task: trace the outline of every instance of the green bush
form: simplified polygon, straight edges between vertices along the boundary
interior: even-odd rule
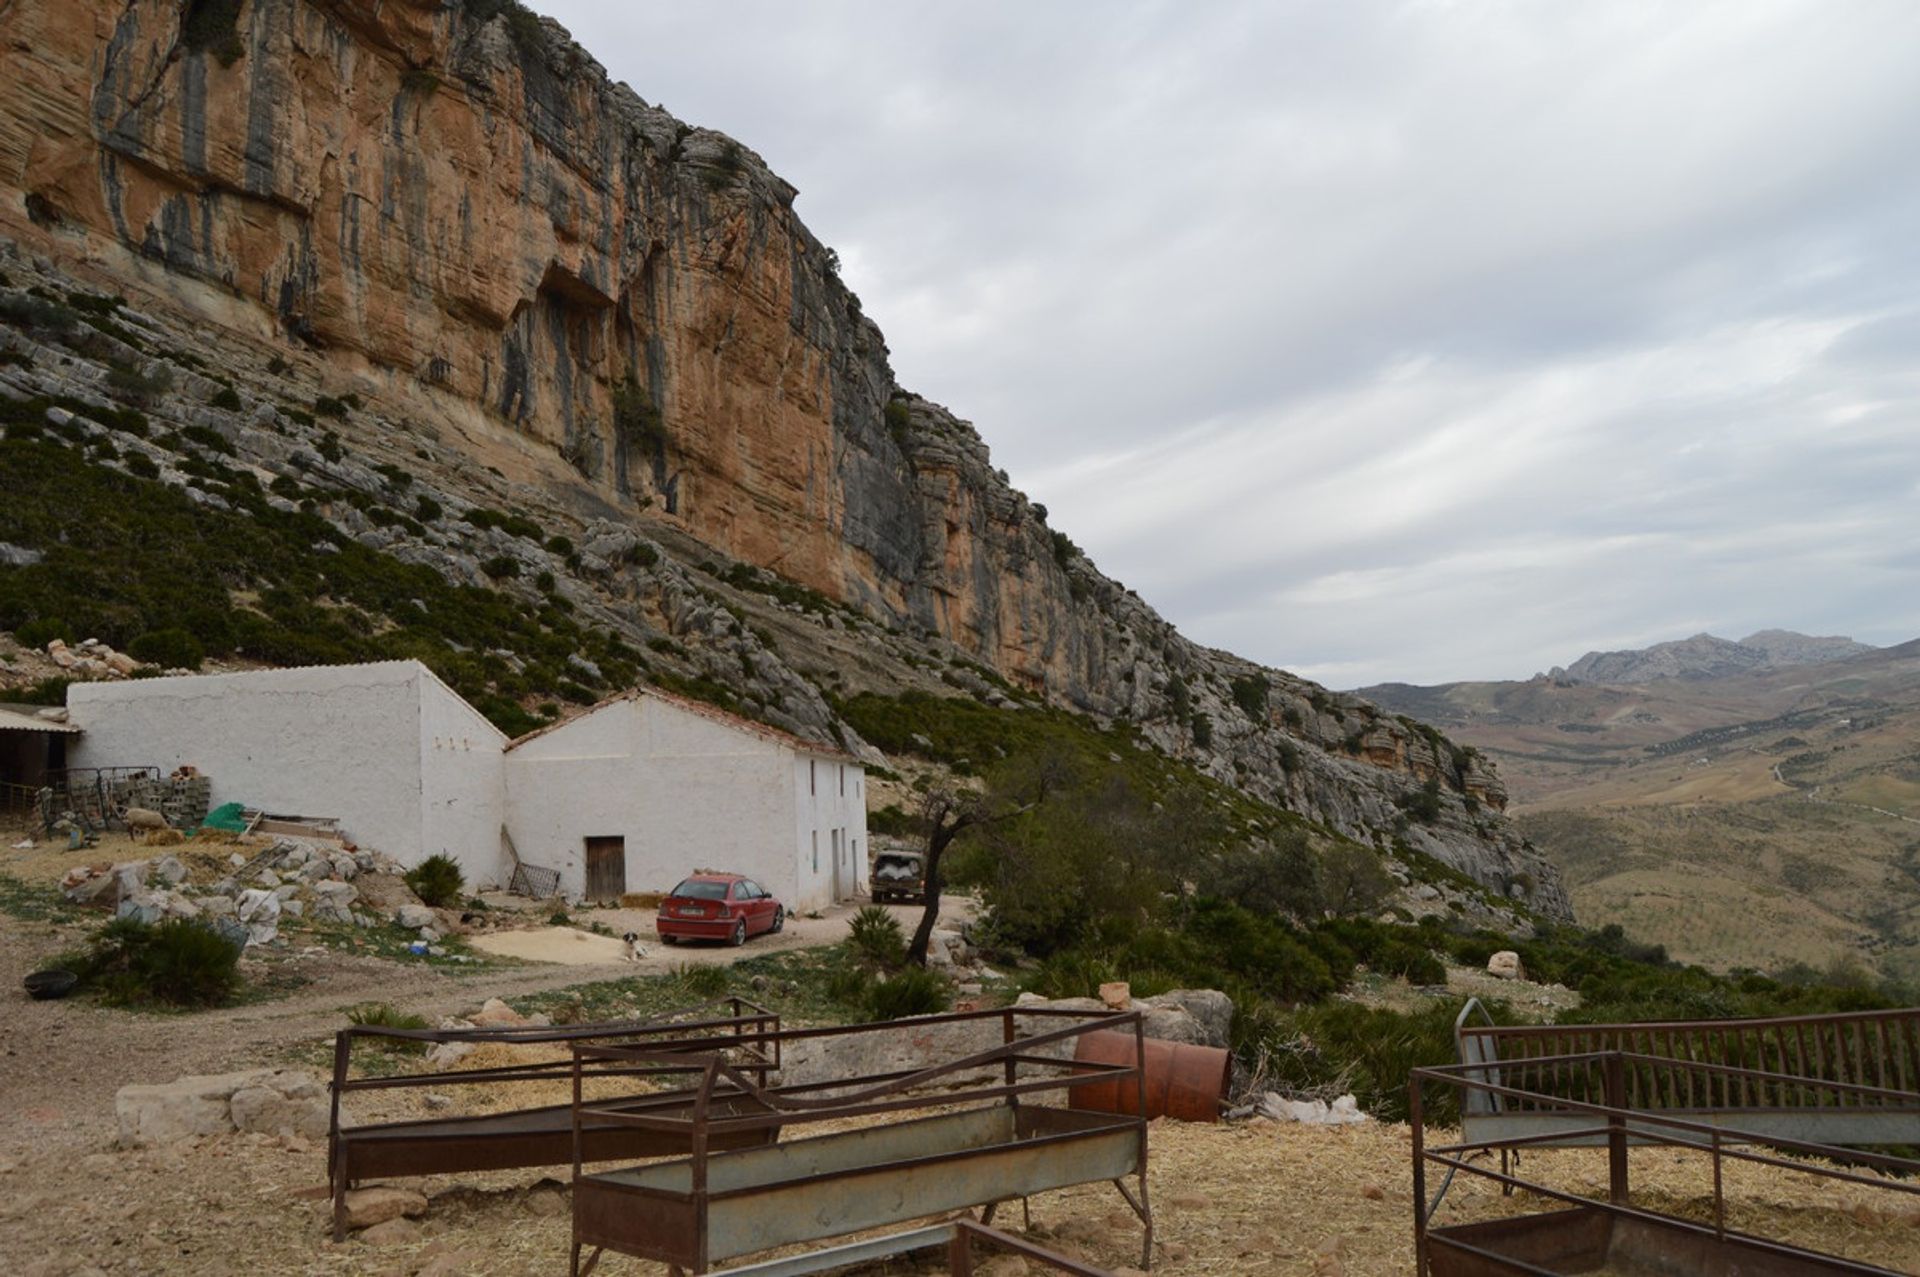
[[[61,621],[53,618],[35,618],[19,626],[15,633],[15,640],[24,647],[42,649],[55,638],[69,642],[73,641],[71,628]]]
[[[152,926],[132,919],[117,919],[95,935],[84,953],[68,960],[83,986],[96,992],[109,1004],[127,1006],[159,1004],[183,1007],[215,1006],[229,1001],[242,986],[237,966],[241,950],[225,937],[196,921],[170,919]]]
[[[481,564],[481,570],[491,578],[498,580],[519,577],[521,569],[519,562],[511,556],[503,554],[489,558]]]
[[[244,46],[237,33],[237,21],[243,0],[189,0],[181,26],[181,40],[189,50],[199,53],[212,53],[223,66],[230,66],[244,55]]]
[[[176,627],[143,633],[132,640],[127,649],[128,653],[136,659],[166,668],[183,668],[197,671],[204,662],[205,654],[201,644],[187,631]]]
[[[428,1020],[420,1014],[400,1012],[389,1003],[368,1003],[349,1008],[346,1013],[347,1019],[353,1025],[401,1029],[424,1029],[430,1027]],[[422,1041],[381,1037],[364,1039],[376,1049],[396,1054],[419,1054],[426,1050],[428,1044]]]
[[[209,401],[211,406],[232,411],[239,411],[243,406],[242,401],[233,387],[224,385]]]
[[[1232,696],[1237,706],[1251,719],[1257,722],[1263,722],[1267,712],[1270,682],[1263,674],[1233,679],[1230,684]]]
[[[872,1019],[878,1021],[893,1020],[910,1016],[934,1014],[947,1010],[952,1004],[952,988],[945,978],[925,968],[907,967],[874,984],[868,994],[868,1009]]]
[[[404,880],[423,903],[436,908],[449,907],[458,903],[464,887],[464,876],[458,863],[448,855],[436,853],[405,873]]]
[[[141,406],[149,406],[156,399],[172,388],[174,379],[171,368],[165,364],[158,364],[150,371],[143,370],[139,365],[128,362],[115,362],[110,366],[106,379],[107,388],[116,398]]]
[[[904,960],[906,952],[906,938],[901,924],[891,911],[881,905],[869,905],[858,910],[849,923],[849,943],[856,954],[867,963],[885,969],[897,968]]]
[[[826,996],[834,1002],[863,1014],[870,1003],[870,993],[875,981],[869,969],[857,963],[836,963],[829,971],[825,985]]]
[[[713,964],[682,963],[673,970],[673,977],[686,995],[703,1000],[711,1000],[723,997],[729,992],[731,983],[729,970],[725,965]]]

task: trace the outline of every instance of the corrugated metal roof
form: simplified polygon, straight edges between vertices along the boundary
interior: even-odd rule
[[[82,729],[70,723],[37,717],[36,707],[0,705],[0,730],[33,731],[58,734],[79,734]]]

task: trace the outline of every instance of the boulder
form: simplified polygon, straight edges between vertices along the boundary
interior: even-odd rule
[[[1488,961],[1487,972],[1498,978],[1510,980],[1523,980],[1527,978],[1524,966],[1516,951],[1507,950],[1493,953]]]
[[[415,1190],[389,1185],[376,1185],[347,1191],[344,1202],[347,1228],[364,1229],[396,1219],[421,1217],[427,1212],[428,1202],[425,1196]]]
[[[1126,1010],[1132,1003],[1130,984],[1125,981],[1115,981],[1100,984],[1098,991],[1099,1000],[1108,1008],[1118,1010]]]
[[[1201,1029],[1200,1043],[1224,1048],[1229,1046],[1234,1007],[1231,998],[1221,991],[1208,989],[1181,989],[1145,999],[1147,1006],[1159,1009],[1184,1011]],[[1149,1027],[1149,1036],[1156,1036]]]
[[[242,892],[236,902],[236,917],[246,926],[250,944],[265,944],[276,938],[281,908],[281,900],[270,890],[250,889]]]
[[[116,909],[116,918],[146,925],[158,923],[164,915],[164,902],[160,894],[143,891],[121,899]]]
[[[523,1025],[529,1021],[498,998],[490,998],[483,1005],[480,1010],[471,1017],[473,1024],[477,1027],[497,1027]]]
[[[408,904],[397,907],[393,915],[394,922],[405,929],[416,930],[434,925],[438,918],[433,910],[425,905]]]
[[[418,1240],[421,1234],[418,1225],[404,1218],[396,1218],[371,1226],[359,1234],[360,1241],[377,1246],[406,1245]]]
[[[169,854],[152,861],[150,865],[150,873],[155,880],[168,886],[178,885],[189,877],[189,871],[185,864],[176,856]]]
[[[168,1083],[127,1085],[116,1093],[115,1106],[120,1144],[124,1147],[170,1143],[195,1136],[224,1134],[240,1129],[313,1136],[326,1134],[329,1112],[323,1087],[309,1074],[296,1070],[257,1069],[225,1074],[185,1076]]]

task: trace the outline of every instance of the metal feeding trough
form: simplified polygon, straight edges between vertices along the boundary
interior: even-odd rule
[[[890,1033],[929,1043],[930,1031],[977,1028],[1000,1044],[915,1069],[769,1088],[716,1054],[671,1056],[639,1047],[576,1043],[576,1133],[604,1123],[678,1133],[692,1156],[588,1174],[584,1141],[575,1143],[573,1273],[588,1274],[606,1250],[664,1262],[676,1273],[709,1273],[714,1265],[769,1249],[854,1234],[978,1206],[989,1224],[996,1204],[1071,1185],[1111,1181],[1144,1225],[1142,1266],[1151,1254],[1152,1227],[1146,1185],[1148,1095],[1140,1014],[1028,1007],[913,1018],[907,1021],[767,1033],[761,1040],[789,1048],[798,1041]],[[578,1099],[589,1066],[617,1061],[694,1072],[690,1103],[672,1112],[638,1113]],[[1105,1030],[1132,1045],[1124,1060],[1073,1059],[1075,1040]],[[800,1126],[826,1123],[836,1128],[810,1137],[724,1151],[723,1142],[777,1127],[788,1137]],[[797,1274],[845,1263],[838,1249],[740,1269]],[[1129,1095],[1125,1113],[1056,1105],[1090,1087]],[[924,1229],[861,1245],[912,1249]]]
[[[779,1029],[779,1016],[740,998],[678,1010],[654,1020],[557,1027],[518,1026],[487,1029],[446,1030],[353,1026],[337,1034],[329,1144],[329,1178],[333,1193],[335,1239],[345,1237],[345,1193],[350,1186],[369,1179],[564,1165],[580,1154],[593,1161],[671,1156],[689,1151],[684,1129],[596,1119],[577,1125],[572,1104],[354,1126],[342,1122],[341,1099],[349,1092],[401,1087],[459,1087],[533,1081],[563,1082],[575,1077],[575,1062],[568,1058],[485,1069],[456,1069],[352,1078],[351,1053],[357,1043],[634,1044],[664,1058],[691,1051],[725,1055],[744,1075],[763,1076],[780,1062],[762,1051],[758,1036]],[[611,1060],[587,1069],[585,1078],[617,1077],[632,1083],[629,1095],[595,1102],[613,1113],[651,1115],[685,1110],[696,1098],[684,1091],[655,1091],[646,1079],[685,1071]],[[716,1139],[715,1148],[768,1143],[778,1138],[778,1122]],[[731,1096],[714,1109],[733,1116],[766,1110],[746,1096]]]
[[[1416,1254],[1419,1277],[1559,1277],[1576,1274],[1661,1277],[1681,1273],[1731,1277],[1817,1277],[1889,1273],[1873,1264],[1728,1227],[1724,1163],[1758,1164],[1912,1200],[1920,1191],[1920,1161],[1857,1147],[1907,1143],[1920,1109],[1920,1010],[1758,1020],[1586,1026],[1481,1026],[1462,1033],[1462,1064],[1413,1070],[1410,1086]],[[1703,1220],[1662,1209],[1662,1198],[1634,1198],[1629,1151],[1637,1146],[1698,1153],[1711,1173],[1711,1216]],[[1587,1149],[1608,1159],[1606,1197],[1586,1195],[1519,1172],[1519,1157],[1538,1148]],[[1553,1208],[1492,1219],[1440,1219],[1453,1178],[1463,1173],[1497,1182],[1508,1196],[1518,1189]],[[1428,1144],[1424,1093],[1430,1086],[1460,1095],[1461,1132],[1445,1143]],[[1439,1175],[1438,1191],[1428,1197],[1428,1173]]]

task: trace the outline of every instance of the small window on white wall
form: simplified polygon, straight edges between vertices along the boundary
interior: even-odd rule
[[[818,831],[814,830],[811,835],[812,843],[812,872],[817,875],[819,871],[819,862]]]
[[[838,766],[838,778],[839,796],[844,797],[846,793],[846,776],[844,763]]]
[[[817,785],[816,760],[809,759],[809,783],[810,795],[817,795]]]

